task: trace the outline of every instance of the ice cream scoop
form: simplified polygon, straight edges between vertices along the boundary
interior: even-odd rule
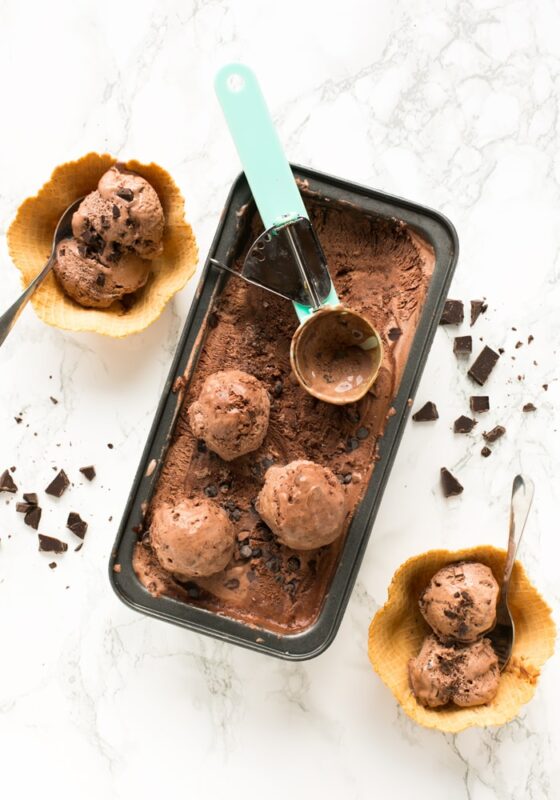
[[[189,421],[193,432],[197,438],[204,440],[209,449],[216,453],[225,461],[230,461],[255,450],[262,444],[268,428],[270,405],[269,396],[264,386],[253,376],[240,370],[226,370],[211,374],[204,382],[198,399],[191,404],[188,411]]]
[[[156,507],[153,514],[150,529],[150,540],[156,556],[162,567],[180,580],[210,576],[224,569],[233,555],[235,536],[233,525],[224,510],[210,500],[204,499],[191,500],[185,498],[175,505],[165,504]]]
[[[484,638],[468,645],[444,644],[433,634],[426,637],[417,656],[409,661],[408,668],[410,686],[418,702],[422,705],[434,708],[444,705],[451,701],[459,706],[466,707],[481,705],[490,702],[497,693],[500,674],[497,657],[488,639]]]
[[[444,566],[432,578],[419,600],[420,611],[433,630],[442,641],[473,642],[493,627],[496,617],[496,606],[499,590],[497,582],[490,568],[479,562],[461,562]]]
[[[295,550],[305,550],[314,549],[331,543],[342,533],[346,516],[345,497],[343,489],[332,471],[311,461],[298,460],[281,467],[272,467],[267,471],[263,488],[259,494],[256,503],[257,511],[281,542]]]
[[[292,339],[290,357],[295,376],[306,391],[324,401],[339,405],[355,402],[365,395],[375,381],[382,359],[382,340],[370,321],[356,312],[344,308],[338,300],[319,241],[312,231],[305,206],[273,125],[269,112],[254,73],[244,64],[229,64],[221,69],[216,76],[215,88],[266,230],[251,248],[240,276],[293,301],[300,325]],[[228,269],[226,265],[212,259],[213,264]]]

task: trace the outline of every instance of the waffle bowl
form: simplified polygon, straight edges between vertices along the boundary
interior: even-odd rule
[[[459,551],[433,550],[409,559],[396,572],[389,587],[387,602],[376,614],[369,628],[368,649],[369,657],[374,669],[392,692],[407,715],[420,725],[446,732],[455,733],[472,726],[483,727],[501,725],[514,718],[534,694],[541,668],[553,652],[556,632],[550,609],[529,580],[521,563],[515,562],[508,599],[516,630],[516,636],[511,660],[501,676],[497,696],[489,703],[479,707],[461,708],[451,704],[440,708],[425,708],[417,702],[410,688],[408,678],[408,661],[418,653],[424,638],[430,631],[419,610],[418,599],[422,591],[436,572],[449,563],[462,560],[478,561],[489,566],[498,579],[503,573],[506,551],[486,545]]]
[[[113,337],[123,337],[143,330],[159,317],[168,301],[183,288],[194,272],[198,256],[198,250],[192,229],[184,218],[184,200],[178,188],[169,174],[155,163],[145,164],[132,160],[124,165],[141,175],[154,187],[161,201],[166,221],[163,240],[163,254],[151,262],[152,268],[150,277],[145,287],[135,294],[135,303],[128,308],[118,301],[106,309],[84,308],[67,296],[52,271],[30,301],[40,319],[50,325],[72,331],[89,331]],[[23,287],[27,286],[43,267],[50,253],[54,231],[61,214],[73,201],[95,189],[100,177],[117,161],[111,155],[90,153],[76,161],[65,163],[54,170],[49,180],[36,195],[25,200],[19,208],[7,234],[9,253],[14,263],[21,273]]]

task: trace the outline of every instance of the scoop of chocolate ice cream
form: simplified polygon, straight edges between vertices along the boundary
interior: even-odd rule
[[[433,633],[425,638],[419,654],[409,661],[408,669],[410,686],[418,702],[423,706],[436,707],[444,705],[451,701],[462,707],[475,706],[490,702],[497,692],[500,677],[498,660],[489,640],[485,638],[468,645],[442,644]]]
[[[494,626],[496,615],[496,606],[499,588],[491,570],[484,564],[472,562],[461,562],[446,566],[435,574],[421,596],[419,602],[421,612],[427,622],[442,641],[473,642]]]
[[[188,411],[189,422],[194,435],[205,441],[209,449],[216,453],[224,460],[229,461],[255,450],[262,444],[268,429],[270,402],[266,389],[254,376],[239,370],[228,370],[213,373],[205,380],[198,398],[190,407]]]
[[[334,473],[329,469],[310,461],[299,460],[282,467],[272,467],[267,471],[264,485],[257,498],[256,507],[257,511],[281,542],[295,550],[306,550],[313,549],[332,543],[342,532],[346,515],[345,498],[344,492]]]
[[[141,288],[147,281],[151,267],[148,262],[132,254],[127,254],[110,264],[102,263],[89,249],[86,245],[74,239],[67,239],[60,242],[57,248],[56,259],[53,269],[64,290],[70,297],[83,306],[94,308],[107,308],[116,300]]]
[[[184,499],[174,506],[166,504],[156,507],[153,514],[150,529],[150,540],[154,551],[162,567],[180,579],[206,577],[225,569],[233,554],[235,537],[234,528],[226,513],[219,506],[207,499],[188,500]]]

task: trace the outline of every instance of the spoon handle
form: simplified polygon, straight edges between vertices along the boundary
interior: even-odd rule
[[[43,281],[50,271],[54,262],[54,258],[52,254],[41,272],[36,276],[25,290],[6,312],[0,316],[0,347],[4,342],[33,293]]]
[[[531,479],[518,475],[513,480],[510,511],[508,549],[504,570],[502,589],[503,596],[507,596],[512,571],[518,547],[520,543],[534,495],[534,485]]]

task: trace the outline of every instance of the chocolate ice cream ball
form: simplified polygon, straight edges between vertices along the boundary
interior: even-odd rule
[[[345,495],[341,485],[332,471],[311,461],[296,460],[283,467],[272,467],[267,471],[264,485],[257,499],[256,510],[282,543],[296,550],[311,550],[331,543],[342,534],[346,515]]]
[[[444,644],[433,634],[426,637],[418,655],[409,661],[408,669],[410,686],[418,702],[423,706],[436,707],[444,705],[451,701],[457,705],[465,707],[481,705],[492,700],[497,693],[500,675],[498,660],[489,640],[485,638],[468,645]]]
[[[73,216],[72,227],[74,236],[84,242],[92,250],[101,254],[111,242],[116,242],[123,249],[129,250],[146,259],[154,258],[161,254],[164,223],[163,209],[157,194],[151,185],[139,175],[120,167],[114,166],[101,177],[97,189],[86,196]]]
[[[133,254],[124,255],[110,265],[101,262],[84,244],[73,239],[68,239],[60,242],[57,248],[56,261],[53,268],[57,278],[67,294],[82,306],[94,308],[107,308],[116,300],[141,288],[147,281],[150,271],[149,263]]]
[[[195,436],[204,440],[209,449],[216,453],[227,462],[255,450],[261,446],[268,429],[270,405],[268,393],[264,387],[254,376],[239,370],[227,370],[211,374],[204,382],[198,400],[192,403],[188,411],[190,426]]]
[[[184,499],[175,505],[165,504],[156,507],[153,514],[150,529],[150,540],[155,553],[162,567],[180,579],[206,577],[225,569],[233,554],[235,537],[234,527],[223,509],[208,499]]]
[[[496,615],[496,605],[499,592],[499,587],[490,568],[483,564],[472,562],[461,562],[446,566],[435,574],[421,596],[419,602],[421,612],[427,622],[442,641],[473,642],[494,626]]]

